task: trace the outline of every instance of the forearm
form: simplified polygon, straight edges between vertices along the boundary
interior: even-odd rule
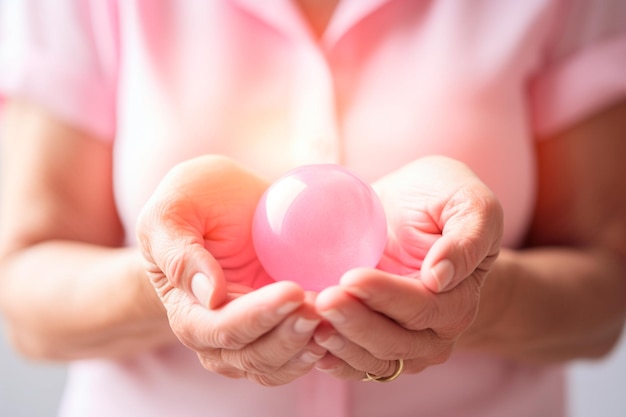
[[[584,357],[598,357],[608,352],[619,337],[626,314],[626,267],[623,259],[607,252],[590,250],[559,248],[546,248],[520,251],[503,251],[487,279],[482,292],[480,308],[474,324],[461,339],[460,346],[491,352],[525,361],[538,362],[555,362]]]
[[[168,326],[165,311],[144,273],[136,249],[115,249],[64,241],[49,241],[20,250],[5,258],[1,265],[0,286],[0,302],[7,321],[7,328],[11,338],[19,350],[27,356],[40,359],[57,360],[67,360],[90,357],[106,357],[128,355],[165,345],[175,340]]]

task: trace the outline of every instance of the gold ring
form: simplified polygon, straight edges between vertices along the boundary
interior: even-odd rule
[[[392,375],[384,377],[382,376],[377,376],[373,375],[368,372],[365,372],[366,377],[362,381],[372,381],[384,383],[385,382],[390,382],[396,379],[400,376],[403,371],[404,367],[404,363],[402,359],[398,359],[396,362],[396,367],[395,371]]]

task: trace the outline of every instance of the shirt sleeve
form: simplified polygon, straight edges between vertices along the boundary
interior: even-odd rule
[[[102,138],[113,138],[115,130],[115,111],[118,54],[117,39],[117,15],[113,0],[21,0],[2,2],[0,14],[0,96],[16,96],[32,100],[45,107],[62,120],[89,131]]]
[[[622,0],[565,0],[554,16],[554,31],[547,47],[543,65],[531,82],[530,87],[530,104],[535,135],[540,138],[549,137],[591,116],[595,113],[626,99],[626,2]]]

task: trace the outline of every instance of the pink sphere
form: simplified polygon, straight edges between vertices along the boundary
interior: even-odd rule
[[[375,267],[382,255],[386,241],[387,231],[386,218],[382,204],[371,187],[345,168],[330,164],[320,164],[299,167],[286,173],[270,186],[262,197],[256,209],[253,222],[253,243],[260,262],[274,280],[293,280],[305,289],[318,291],[336,283],[345,272],[356,267]]]

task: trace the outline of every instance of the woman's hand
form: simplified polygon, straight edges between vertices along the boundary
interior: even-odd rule
[[[310,370],[316,360],[326,352],[310,340],[319,319],[313,308],[313,298],[296,285],[288,282],[274,283],[258,262],[252,245],[251,224],[256,205],[267,186],[266,182],[226,158],[214,156],[203,156],[178,165],[165,177],[143,210],[138,223],[138,239],[151,281],[167,311],[171,327],[183,344],[196,351],[205,369],[231,377],[244,377],[265,385],[277,385],[289,382]]]
[[[370,375],[387,376],[394,374],[398,359],[404,360],[406,371],[417,372],[428,366],[447,360],[457,339],[471,324],[476,316],[482,284],[499,251],[503,224],[502,210],[495,196],[465,165],[444,157],[430,157],[416,161],[380,180],[374,186],[385,206],[389,230],[388,242],[378,270],[358,269],[350,271],[342,277],[340,285],[323,290],[316,299],[316,309],[328,321],[316,331],[315,341],[330,352],[316,366],[340,378],[363,378],[367,371]]]

